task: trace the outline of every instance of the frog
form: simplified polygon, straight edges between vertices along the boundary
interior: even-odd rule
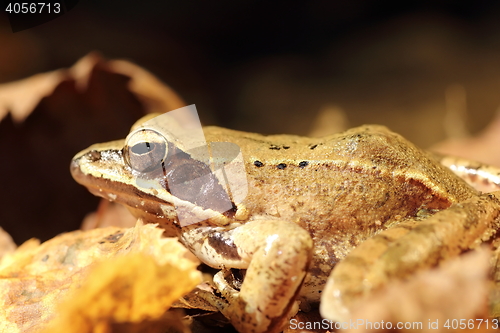
[[[145,152],[136,149],[135,145],[154,144],[156,133],[140,135],[131,143],[124,139],[93,145],[74,156],[70,168],[73,178],[94,194],[126,206],[132,214],[145,222],[158,224],[167,236],[175,237],[205,264],[219,270],[213,277],[215,291],[201,296],[220,311],[239,332],[280,332],[298,309],[309,309],[321,302],[321,313],[332,320],[342,320],[349,317],[350,310],[367,295],[381,288],[392,279],[403,278],[418,270],[434,266],[443,260],[455,256],[492,238],[500,225],[500,196],[499,192],[481,193],[468,183],[494,180],[500,173],[496,168],[475,164],[469,169],[466,161],[433,154],[420,149],[399,135],[380,125],[365,125],[320,138],[284,134],[264,135],[211,126],[202,127],[207,143],[232,142],[241,149],[248,188],[245,198],[233,203],[228,211],[216,211],[188,197],[178,198],[170,192],[165,176],[182,168],[203,168],[203,163],[174,140],[167,142],[160,153],[155,148]],[[200,217],[197,223],[182,226],[175,211],[180,207]],[[137,168],[133,163],[143,165],[147,178],[161,185],[149,188],[137,185]],[[193,190],[211,197],[210,191],[201,186]],[[183,161],[169,161],[172,151]],[[211,188],[221,188],[214,177]],[[134,132],[144,121],[139,120],[130,133]]]

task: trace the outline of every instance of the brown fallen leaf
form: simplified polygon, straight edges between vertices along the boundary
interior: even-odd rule
[[[199,262],[175,239],[162,237],[163,231],[152,225],[143,225],[139,222],[134,228],[124,229],[113,227],[67,233],[41,244],[36,240],[30,240],[19,247],[15,252],[5,255],[0,262],[0,332],[37,332],[48,324],[54,317],[58,320],[51,324],[52,332],[66,331],[77,332],[105,332],[114,325],[135,324],[145,321],[154,328],[174,301],[194,288],[201,280],[201,273],[195,269]],[[81,330],[77,331],[74,324],[78,317],[82,322]]]
[[[108,62],[109,68],[114,71],[128,76],[132,78],[130,82],[129,89],[140,98],[141,101],[146,105],[147,113],[162,113],[182,107],[186,105],[186,103],[179,95],[149,72],[138,66],[130,62],[121,60],[113,60]]]
[[[0,84],[0,120],[2,119],[10,112],[14,121],[18,123],[23,121],[35,108],[43,97],[50,95],[58,84],[67,77],[64,70],[58,70],[48,73],[38,74],[29,78],[22,80],[4,84]]]
[[[84,215],[96,207],[98,201],[72,180],[68,168],[71,158],[79,151],[95,143],[124,138],[135,121],[150,112],[165,112],[185,105],[179,96],[150,73],[131,63],[121,60],[105,60],[94,52],[79,60],[72,68],[40,74],[15,82],[0,84],[0,149],[4,163],[0,163],[0,199],[4,205],[0,215],[1,225],[18,244],[33,236],[45,240],[65,231],[78,229]]]
[[[15,243],[13,241],[11,236],[0,227],[0,260],[5,254],[13,252],[17,247]]]
[[[92,76],[92,72],[98,67],[109,72],[123,75],[129,78],[128,89],[146,104],[145,113],[158,112],[162,113],[187,105],[184,101],[171,89],[146,70],[132,63],[122,60],[112,60],[106,61],[96,53],[91,53],[81,59],[70,69],[62,69],[51,72],[39,74],[22,80],[4,84],[0,84],[0,121],[10,112],[15,122],[22,122],[34,111],[42,99],[55,93],[59,85],[66,81],[72,81],[77,92],[83,95],[88,91]],[[100,103],[96,99],[94,102]]]

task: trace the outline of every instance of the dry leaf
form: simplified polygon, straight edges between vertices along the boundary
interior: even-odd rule
[[[130,62],[121,60],[108,61],[109,68],[114,71],[124,74],[132,78],[129,88],[134,93],[140,98],[143,103],[147,105],[147,113],[162,113],[185,106],[187,104],[173,90],[158,79],[154,75],[140,67]]]
[[[4,163],[0,164],[0,195],[3,205],[0,215],[2,226],[18,244],[34,236],[46,240],[64,231],[77,229],[86,213],[96,208],[97,200],[72,180],[68,168],[71,158],[79,151],[95,143],[125,138],[134,122],[148,112],[164,112],[183,106],[184,102],[169,88],[151,74],[137,66],[125,61],[104,60],[96,54],[90,54],[80,60],[72,67],[38,75],[19,81],[0,85],[0,149]]]
[[[11,236],[0,227],[0,260],[5,254],[13,252],[16,248],[17,247],[15,243],[13,241]]]
[[[70,318],[76,315],[70,311],[89,310],[80,314],[90,321],[89,325],[103,325],[102,319],[108,320],[108,324],[119,323],[121,319],[126,318],[126,310],[115,317],[112,307],[117,310],[128,294],[130,304],[143,308],[143,312],[134,310],[134,316],[129,317],[130,321],[136,321],[147,318],[153,321],[166,311],[172,302],[195,287],[201,280],[201,273],[195,269],[198,263],[186,249],[175,239],[162,237],[163,231],[152,225],[143,225],[139,222],[135,228],[123,229],[113,227],[86,231],[77,231],[61,235],[40,245],[37,240],[30,240],[19,247],[15,252],[5,255],[0,262],[0,332],[36,332],[57,314],[62,326]],[[66,298],[63,309],[68,317],[64,317],[61,312],[56,312],[57,304],[70,293],[72,297]],[[150,292],[164,292],[157,302],[152,302]],[[135,302],[139,300],[154,305],[154,309]],[[107,287],[111,293],[103,293]],[[102,295],[103,299],[98,301],[97,297]],[[98,313],[94,309],[102,307]],[[94,293],[94,298],[87,298]]]
[[[92,73],[96,68],[129,77],[129,90],[151,107],[146,107],[146,113],[155,112],[165,112],[187,105],[176,93],[150,73],[135,64],[121,60],[104,61],[97,53],[91,53],[81,59],[71,68],[66,70],[62,69],[51,72],[39,74],[22,80],[4,84],[0,84],[0,121],[10,112],[15,122],[23,122],[34,110],[43,98],[55,93],[59,85],[69,81],[75,88],[77,93],[84,95],[89,90],[89,86],[92,79]],[[93,100],[98,103],[103,101]]]
[[[35,108],[43,97],[47,96],[52,93],[57,85],[66,78],[64,70],[59,70],[48,73],[38,74],[26,79],[5,84],[0,84],[0,121],[10,112],[15,122],[22,122]]]
[[[160,264],[158,259],[143,253],[134,253],[103,261],[91,269],[84,284],[65,300],[59,307],[57,318],[52,322],[44,332],[70,332],[74,333],[107,332],[121,332],[124,326],[118,331],[112,328],[117,324],[123,325],[128,323],[135,324],[144,323],[140,331],[156,332],[160,333],[165,331],[165,327],[158,326],[155,321],[164,321],[163,316],[174,301],[195,287],[199,280],[199,275],[188,272],[184,269],[170,263]]]

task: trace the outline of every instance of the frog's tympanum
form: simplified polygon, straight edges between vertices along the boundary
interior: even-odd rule
[[[124,204],[137,216],[148,222],[160,224],[166,235],[179,237],[180,241],[207,265],[220,269],[213,280],[218,292],[204,296],[223,313],[240,332],[275,332],[281,329],[300,301],[300,308],[323,301],[328,307],[329,320],[343,320],[349,317],[349,309],[371,292],[385,285],[389,279],[403,278],[420,269],[432,266],[490,239],[499,227],[500,197],[499,193],[481,194],[434,157],[382,126],[361,126],[342,133],[320,138],[279,135],[267,136],[208,126],[203,129],[207,142],[232,142],[239,146],[242,152],[248,185],[248,193],[241,202],[233,202],[231,209],[204,217],[206,203],[191,202],[189,196],[179,198],[172,194],[167,181],[162,179],[179,167],[196,169],[200,162],[185,152],[181,162],[168,160],[170,152],[183,149],[170,141],[168,151],[139,153],[133,157],[150,179],[157,179],[163,186],[149,189],[137,186],[136,173],[130,166],[130,147],[124,147],[124,140],[94,145],[76,155],[71,164],[72,176],[96,195]],[[183,207],[200,216],[200,222],[184,226],[179,223],[175,211]],[[476,165],[470,174],[477,179],[481,176],[482,166]],[[193,190],[202,193],[211,193],[202,184]],[[150,162],[159,158],[153,154],[164,155],[156,166]],[[240,270],[240,278],[235,278],[235,268]]]

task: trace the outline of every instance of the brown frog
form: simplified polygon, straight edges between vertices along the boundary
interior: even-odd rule
[[[199,168],[200,161],[170,138],[164,144],[168,153],[152,149],[145,152],[133,148],[156,143],[154,136],[145,134],[126,145],[124,140],[94,145],[76,155],[71,164],[72,176],[96,195],[124,204],[137,216],[148,222],[160,224],[167,235],[179,237],[180,241],[205,263],[221,270],[213,279],[219,293],[203,295],[223,313],[240,332],[275,332],[280,330],[297,308],[297,300],[302,307],[319,302],[322,295],[330,304],[329,313],[337,313],[329,319],[343,319],[349,316],[349,307],[365,295],[395,277],[402,277],[473,247],[492,236],[499,225],[500,203],[498,194],[481,194],[429,154],[382,126],[361,126],[342,133],[320,138],[279,135],[267,136],[215,127],[203,127],[207,143],[232,142],[240,147],[248,184],[247,196],[222,213],[201,203],[173,195],[164,177],[179,168]],[[155,185],[137,185],[137,173],[130,161],[147,161],[147,181]],[[175,212],[179,208],[193,213],[202,221],[182,227]],[[173,151],[184,154],[181,162],[170,162],[169,157]],[[231,273],[233,269],[241,269],[245,272],[242,284]],[[210,197],[210,189],[199,187]],[[215,178],[212,190],[218,186]]]

